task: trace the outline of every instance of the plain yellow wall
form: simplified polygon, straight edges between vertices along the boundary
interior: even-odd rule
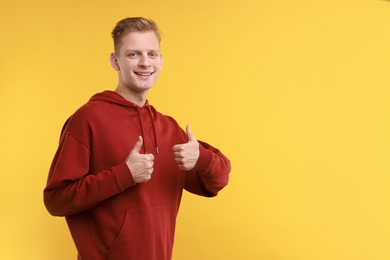
[[[58,143],[59,133],[66,118],[96,92],[115,88],[116,75],[109,65],[108,57],[112,47],[110,31],[118,20],[128,16],[144,16],[153,18],[161,27],[163,40],[164,68],[159,80],[150,94],[150,102],[161,111],[175,117],[182,126],[190,122],[194,135],[220,148],[232,161],[231,183],[216,199],[206,199],[185,193],[179,215],[174,252],[174,260],[223,260],[227,259],[300,260],[390,260],[390,166],[390,73],[390,2],[378,0],[297,0],[188,1],[170,0],[128,1],[98,1],[0,0],[0,170],[1,176],[0,259],[59,260],[75,259],[76,253],[64,219],[50,216],[43,207],[42,194],[50,164]]]

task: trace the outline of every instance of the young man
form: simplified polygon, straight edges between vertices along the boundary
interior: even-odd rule
[[[111,259],[124,260],[171,260],[174,238],[175,224],[183,189],[195,194],[208,197],[214,196],[227,184],[230,170],[230,162],[220,151],[208,144],[197,140],[188,126],[185,133],[173,119],[158,112],[147,101],[148,92],[155,82],[161,70],[163,59],[159,49],[160,45],[160,37],[156,24],[148,19],[138,17],[125,19],[118,22],[112,33],[115,49],[110,58],[112,66],[118,73],[118,85],[115,91],[106,91],[96,94],[67,120],[62,131],[59,147],[53,160],[44,194],[44,202],[49,212],[56,216],[65,216],[78,252],[78,259],[89,260]]]

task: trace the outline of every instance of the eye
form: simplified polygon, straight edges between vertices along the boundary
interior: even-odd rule
[[[138,55],[136,52],[129,52],[127,55],[127,57],[131,58],[135,58],[139,56]]]
[[[158,56],[160,55],[159,52],[155,51],[153,52],[149,52],[148,56],[149,54],[149,57],[154,58],[160,57]]]

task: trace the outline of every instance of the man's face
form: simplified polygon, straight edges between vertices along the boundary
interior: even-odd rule
[[[113,58],[113,67],[119,72],[119,88],[126,88],[127,91],[136,92],[147,92],[153,85],[157,79],[162,67],[162,57],[159,50],[159,42],[154,32],[152,31],[145,32],[129,32],[122,37],[119,51]]]

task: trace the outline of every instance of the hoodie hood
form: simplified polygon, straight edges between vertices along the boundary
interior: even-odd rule
[[[103,92],[95,94],[95,95],[91,97],[90,101],[93,101],[98,100],[116,104],[119,105],[129,107],[134,107],[138,106],[138,105],[125,99],[125,98],[118,93],[114,91],[103,91]],[[146,102],[144,106],[142,107],[148,106],[148,100],[146,100]]]
[[[91,97],[90,101],[102,101],[130,108],[136,112],[138,117],[139,124],[141,129],[141,135],[143,139],[143,147],[146,154],[147,152],[145,139],[146,137],[144,130],[150,127],[145,125],[145,121],[149,121],[153,123],[151,123],[154,137],[155,153],[157,154],[159,153],[156,126],[156,121],[153,115],[153,111],[156,111],[153,107],[149,105],[148,100],[146,100],[145,105],[141,107],[138,105],[125,99],[125,98],[118,93],[114,91],[102,91],[104,92],[98,93]],[[142,112],[145,110],[148,112],[146,114],[150,117],[150,121],[145,118],[145,113]]]

